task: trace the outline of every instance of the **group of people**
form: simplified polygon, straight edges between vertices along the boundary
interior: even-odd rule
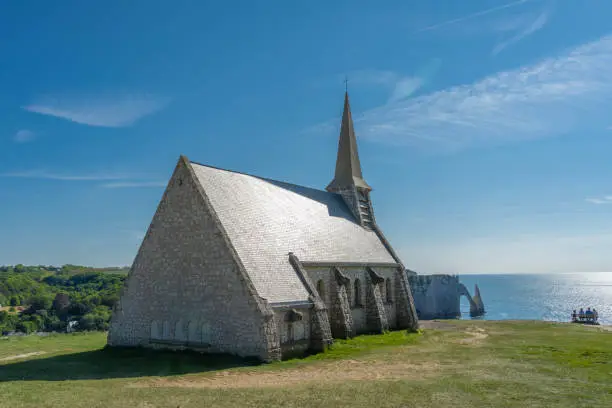
[[[589,321],[596,322],[598,318],[598,314],[595,308],[592,309],[592,311],[590,307],[585,311],[581,307],[577,314],[576,310],[573,310],[572,317],[572,321],[576,322]]]

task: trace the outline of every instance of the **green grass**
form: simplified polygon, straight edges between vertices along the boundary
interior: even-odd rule
[[[612,333],[577,325],[530,322],[453,321],[443,330],[424,330],[416,334],[397,332],[338,341],[327,353],[265,365],[250,364],[236,358],[183,353],[104,349],[105,333],[95,333],[0,339],[0,407],[179,407],[299,407],[303,406],[370,407],[611,407],[612,400]],[[46,353],[19,359],[1,361],[5,358],[32,352]]]

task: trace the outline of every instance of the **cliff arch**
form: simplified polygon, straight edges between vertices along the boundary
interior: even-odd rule
[[[459,282],[458,289],[459,296],[465,296],[470,304],[470,314],[472,317],[484,315],[484,307],[481,302],[479,297],[475,299],[470,294],[464,284],[460,283]],[[477,285],[476,285],[475,295],[480,294]]]

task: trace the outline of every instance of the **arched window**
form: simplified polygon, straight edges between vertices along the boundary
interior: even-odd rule
[[[321,279],[319,280],[318,281],[316,287],[318,293],[322,300],[325,301],[325,290],[324,283],[322,279]]]
[[[174,338],[176,341],[183,342],[187,340],[187,337],[184,329],[185,325],[182,319],[181,319],[176,323],[175,327]]]
[[[162,325],[162,339],[165,340],[172,340],[170,327],[170,322],[168,321],[164,321]]]
[[[191,343],[201,343],[201,337],[198,332],[198,322],[196,321],[190,321],[188,324],[188,330],[187,328],[188,336],[188,341]]]
[[[361,300],[361,284],[359,279],[354,280],[354,306],[357,307],[361,306],[362,301]]]
[[[390,278],[387,278],[385,281],[386,298],[386,302],[388,303],[392,303],[393,299],[393,290],[391,280]]]
[[[158,321],[152,321],[151,323],[150,338],[154,340],[157,340],[162,338],[162,336],[160,324]]]

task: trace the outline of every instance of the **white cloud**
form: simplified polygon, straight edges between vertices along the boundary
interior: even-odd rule
[[[370,69],[353,71],[347,75],[349,87],[353,84],[359,86],[373,86],[386,88],[390,93],[387,103],[393,103],[407,98],[413,94],[422,87],[436,74],[440,67],[441,63],[440,59],[434,59],[423,65],[413,76],[406,76],[390,70],[380,70]]]
[[[468,85],[456,86],[421,96],[386,105],[364,112],[355,121],[358,134],[373,141],[395,145],[415,145],[454,150],[487,143],[497,143],[554,136],[580,129],[585,132],[591,128],[602,129],[610,122],[608,109],[612,96],[612,35],[580,46],[559,56],[546,59],[532,65],[509,71],[500,72]],[[317,131],[339,125],[335,119],[326,126],[318,125]]]
[[[40,179],[75,182],[107,182],[98,185],[103,188],[132,188],[155,187],[165,187],[168,182],[156,181],[147,181],[143,175],[114,173],[80,174],[66,174],[50,172],[42,170],[29,170],[31,171],[16,172],[0,173],[0,177],[9,178],[19,178]]]
[[[36,137],[35,133],[29,130],[25,129],[21,130],[20,130],[14,135],[13,140],[17,143],[26,143],[32,141]]]
[[[423,79],[415,77],[407,77],[400,80],[396,82],[395,86],[391,95],[389,98],[388,103],[393,103],[407,98],[410,96],[423,85]]]
[[[128,188],[151,187],[165,187],[167,184],[167,182],[159,181],[148,181],[143,182],[115,182],[103,184],[102,183],[101,187],[108,188]]]
[[[585,201],[592,204],[598,204],[596,205],[605,204],[612,204],[612,196],[603,196],[605,197],[597,198],[586,198]]]
[[[16,172],[0,173],[0,177],[13,178],[50,179],[48,180],[69,181],[93,181],[116,180],[126,179],[129,176],[118,174],[91,174],[87,175],[83,174],[62,174],[44,171],[45,170],[30,170],[32,171]]]
[[[376,70],[370,69],[368,70],[360,70],[352,72],[347,76],[349,83],[349,89],[351,85],[364,86],[373,86],[386,88],[392,93],[389,98],[389,102],[395,102],[399,100],[407,98],[425,84],[425,78],[413,76],[403,76],[395,72],[386,70]]]
[[[448,20],[428,26],[417,31],[417,32],[428,31],[436,29],[453,24],[466,21],[475,18],[483,16],[494,12],[524,4],[525,3],[531,0],[519,0],[495,7],[483,10],[470,14],[459,17],[454,19]]]
[[[80,96],[42,97],[23,107],[27,111],[60,118],[84,125],[107,127],[121,127],[130,126],[145,116],[152,114],[162,109],[169,103],[169,99],[145,95],[138,96],[130,95],[119,95],[115,96],[98,96],[88,97]]]
[[[485,21],[478,24],[457,24],[497,12],[523,5],[532,0],[519,0],[449,20],[426,27],[417,32],[429,31],[452,25],[457,25],[465,33],[475,34],[481,36],[486,32],[490,37],[490,32],[503,33],[506,37],[510,34],[510,37],[504,39],[497,44],[492,51],[492,55],[496,55],[509,46],[518,42],[533,34],[543,28],[548,21],[549,12],[545,10],[535,14],[532,12],[522,12],[518,15],[510,16]]]
[[[543,28],[548,21],[548,11],[543,11],[534,18],[531,16],[527,16],[521,19],[514,21],[512,25],[502,25],[502,31],[509,27],[514,26],[514,30],[508,30],[511,31],[516,30],[516,33],[511,37],[495,46],[492,52],[493,56],[499,53],[507,47],[522,40]]]

